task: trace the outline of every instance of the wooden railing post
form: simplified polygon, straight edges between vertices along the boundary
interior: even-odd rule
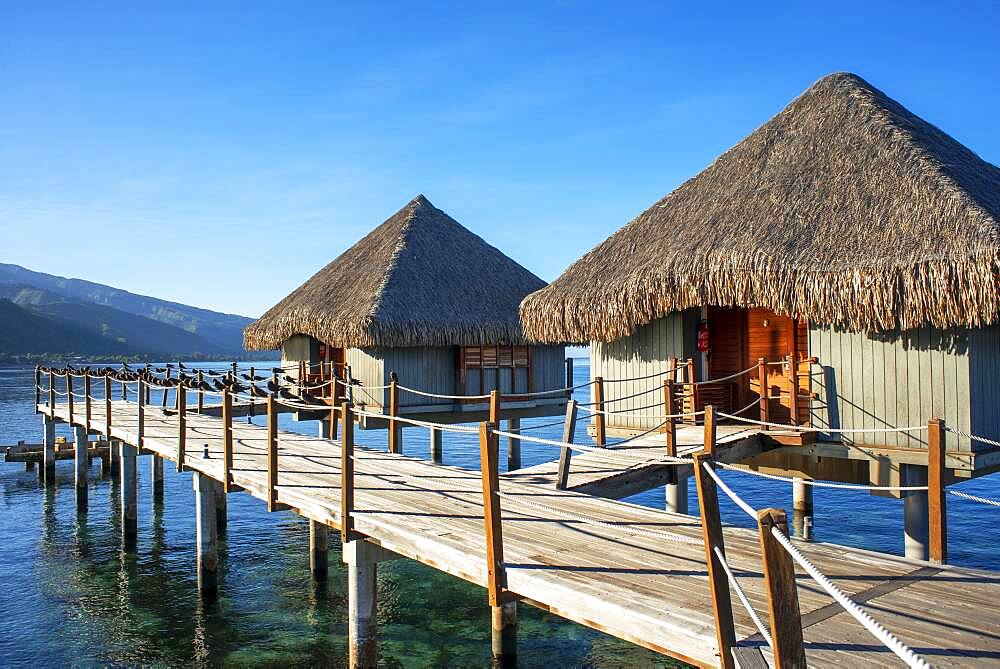
[[[945,422],[941,419],[934,418],[928,422],[928,503],[929,559],[940,564],[947,562],[947,538],[946,471],[945,464],[946,457]]]
[[[398,383],[394,371],[391,375],[389,391],[389,427],[388,444],[390,453],[401,453],[402,450],[398,432],[399,428],[399,424],[395,419],[399,412],[399,404]]]
[[[178,432],[176,470],[181,473],[184,469],[186,453],[186,433],[187,429],[186,422],[187,405],[186,392],[186,388],[182,382],[177,386],[176,393],[176,400],[178,424]]]
[[[127,385],[128,383],[125,377],[125,370],[119,370],[122,375],[122,379],[120,380],[121,400],[123,401],[127,401]]]
[[[161,407],[165,410],[167,406],[168,395],[169,389],[169,383],[168,383],[171,378],[171,368],[167,365],[165,372],[165,380],[163,381],[163,385],[162,400]]]
[[[758,525],[765,583],[768,599],[771,632],[773,640],[774,666],[778,669],[802,668],[807,666],[803,642],[802,625],[795,576],[793,559],[775,538],[772,533],[772,528],[776,527],[787,536],[787,519],[784,510],[769,508],[758,511]]]
[[[762,357],[758,359],[758,375],[760,387],[760,420],[764,422],[769,422],[769,405],[768,372],[767,361]],[[765,431],[768,426],[762,426]]]
[[[560,455],[557,475],[556,488],[560,490],[567,489],[572,451],[569,447],[563,446],[560,450]],[[577,404],[575,400],[571,399],[567,402],[567,407],[562,438],[563,443],[573,443],[575,436],[575,430],[577,415]]]
[[[224,428],[223,439],[223,486],[224,492],[229,493],[232,487],[232,481],[231,472],[233,464],[233,431],[232,398],[228,387],[222,390],[222,419]]]
[[[676,419],[669,417],[665,419],[666,421],[665,429],[666,441],[666,455],[670,457],[676,457]],[[672,416],[674,412],[673,409],[675,405],[675,383],[673,379],[669,378],[664,381],[664,415]]]
[[[204,379],[204,375],[202,370],[198,370],[196,374],[196,381],[198,386],[197,397],[197,414],[202,414],[204,407],[204,391],[202,387]]]
[[[66,392],[68,404],[68,422],[71,427],[73,423],[74,413],[73,379],[72,368],[67,368],[65,377],[66,381]]]
[[[138,431],[136,448],[140,450],[143,446],[144,434],[144,423],[145,405],[148,397],[146,393],[146,381],[144,381],[144,377],[140,377],[138,381],[137,392],[137,399]]]
[[[85,407],[85,413],[84,426],[89,436],[91,428],[92,407],[91,392],[91,379],[89,369],[84,369],[84,385]]]
[[[48,390],[49,398],[48,402],[49,406],[49,412],[50,420],[55,420],[55,401],[56,397],[55,392],[55,388],[54,371],[50,368],[48,376],[49,378]]]
[[[604,412],[605,408],[604,391],[604,381],[603,377],[599,376],[595,378],[593,386],[593,399],[595,408],[599,413],[594,413],[595,443],[600,447],[606,447],[606,418]]]
[[[104,379],[104,390],[105,416],[105,436],[108,442],[108,447],[111,448],[112,406],[112,381],[109,373],[105,372]]]
[[[41,395],[41,373],[40,366],[36,365],[35,367],[34,382],[35,389],[34,390],[34,409],[36,414],[39,412],[38,407],[40,403]]]
[[[151,368],[148,362],[145,369],[147,382],[145,386],[144,404],[149,405],[151,401],[151,385],[149,382],[152,376]]]
[[[714,458],[717,438],[717,426],[714,405],[706,405],[704,409],[704,452]]]
[[[340,396],[341,396],[339,383],[335,368],[331,361],[331,376],[330,380],[331,386],[331,398],[330,429],[330,438],[334,440],[338,440],[338,432],[339,422],[336,410],[339,405]]]
[[[503,563],[503,546],[501,512],[499,493],[498,445],[499,441],[494,431],[496,425],[485,422],[480,424],[480,451],[485,533],[486,537],[487,583],[489,602],[491,606],[499,606],[503,601],[503,590],[506,584]]]
[[[725,669],[734,669],[732,650],[736,642],[731,599],[729,585],[725,571],[714,550],[716,546],[725,557],[725,547],[721,521],[716,483],[705,469],[705,463],[711,464],[713,460],[710,454],[704,452],[694,454],[694,477],[696,481],[707,568],[711,592],[718,648],[719,666]]]
[[[790,389],[790,409],[791,425],[799,425],[799,383],[796,359],[795,355],[790,354],[788,357],[789,383]]]
[[[266,424],[267,444],[267,501],[268,511],[272,512],[278,509],[277,491],[279,466],[278,459],[278,406],[277,395],[274,391],[268,395],[266,408],[267,420]]]
[[[341,404],[342,422],[341,457],[342,485],[341,504],[341,536],[343,546],[355,538],[353,517],[354,503],[355,464],[354,455],[354,426],[352,406],[351,402],[346,401]]]

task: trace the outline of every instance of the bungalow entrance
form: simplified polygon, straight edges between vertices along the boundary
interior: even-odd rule
[[[805,321],[783,316],[762,308],[709,307],[707,323],[709,335],[709,349],[706,353],[707,360],[708,380],[723,379],[754,366],[762,359],[767,363],[768,406],[770,422],[788,423],[791,417],[792,373],[799,373],[800,396],[809,386],[808,379],[801,376],[803,363],[808,357],[808,327]],[[742,415],[752,418],[760,418],[760,375],[755,371],[726,381],[700,386],[697,405],[713,403],[736,411],[757,401],[759,406],[747,410]],[[808,419],[808,402],[798,401],[800,423]],[[795,361],[792,367],[788,364],[790,359]]]

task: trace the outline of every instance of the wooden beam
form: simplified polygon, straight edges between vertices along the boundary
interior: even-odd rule
[[[40,404],[41,388],[41,373],[40,366],[36,365],[34,372],[34,397],[35,413],[38,414],[38,405]]]
[[[222,409],[223,433],[223,479],[222,483],[224,492],[228,494],[232,488],[232,483],[231,472],[233,464],[233,432],[232,399],[229,389],[225,388],[222,392]]]
[[[760,510],[757,517],[765,583],[768,599],[771,632],[773,640],[774,664],[777,669],[788,669],[806,667],[801,618],[796,585],[793,559],[772,534],[772,528],[776,527],[787,536],[787,521],[785,512],[779,509],[770,508]]]
[[[68,422],[70,426],[72,426],[74,417],[73,377],[72,370],[73,369],[67,368],[65,377],[66,381],[66,391],[68,406]]]
[[[402,447],[399,437],[399,422],[395,419],[399,414],[399,398],[398,383],[393,372],[389,389],[389,431],[388,438],[389,452],[394,453],[402,453]]]
[[[725,556],[725,547],[720,515],[716,483],[705,470],[705,463],[711,464],[713,460],[709,454],[702,452],[694,455],[694,474],[697,488],[705,551],[707,570],[710,584],[717,640],[719,666],[725,669],[734,669],[732,650],[736,642],[729,585],[726,574],[714,550],[716,546]]]
[[[204,376],[202,370],[198,370],[197,375],[198,392],[197,403],[197,413],[200,414],[203,412],[204,406],[204,390],[202,389],[202,385],[204,381]]]
[[[169,389],[167,381],[171,378],[171,370],[168,365],[165,372],[165,381],[163,385],[162,399],[161,408],[166,410]]]
[[[945,467],[946,448],[945,439],[945,424],[943,420],[935,418],[928,422],[928,500],[929,556],[931,561],[941,564],[947,562],[947,521],[946,484],[948,473]]]
[[[565,490],[568,484],[568,479],[572,454],[572,450],[564,445],[560,450],[560,454],[556,482],[556,488],[560,490]],[[577,404],[575,400],[568,399],[562,441],[565,443],[573,443],[577,416]]]
[[[186,413],[187,409],[186,390],[185,386],[182,384],[177,386],[177,405],[178,431],[176,469],[179,472],[183,471],[184,467],[186,452]]]
[[[676,429],[676,422],[674,418],[666,418],[665,432],[666,444],[666,455],[670,457],[676,457],[676,442],[677,438]],[[663,393],[664,391],[664,415],[669,416],[673,415],[673,408],[675,404],[675,383],[673,379],[669,378],[664,381]]]
[[[706,405],[704,408],[704,452],[714,459],[717,442],[717,426],[714,405]]]
[[[144,426],[145,405],[147,396],[145,391],[146,383],[141,376],[138,381],[137,394],[138,431],[136,449],[140,449],[143,447],[144,433]]]
[[[501,416],[500,405],[501,398],[498,390],[495,389],[490,391],[489,408],[489,422],[498,427]]]
[[[604,382],[603,377],[599,376],[595,378],[593,386],[593,399],[595,408],[599,413],[594,413],[595,425],[595,442],[600,447],[606,447],[606,418],[603,412],[605,408],[604,391]]]
[[[788,376],[790,391],[790,421],[791,425],[799,425],[799,404],[800,400],[799,395],[799,381],[796,357],[793,353],[788,356]]]
[[[84,426],[89,435],[91,428],[92,407],[91,392],[91,379],[89,370],[84,370],[84,377],[85,413]]]
[[[494,431],[495,423],[480,423],[480,452],[485,534],[486,538],[487,582],[489,604],[496,607],[502,603],[505,584],[503,561],[503,546],[501,512],[499,493],[498,440]]]
[[[269,513],[275,511],[278,504],[277,491],[279,467],[278,458],[278,405],[276,393],[272,392],[268,397],[266,411],[267,420],[266,424],[267,436],[267,504]]]
[[[112,384],[110,375],[106,373],[104,376],[104,392],[105,414],[105,436],[109,443],[111,442],[112,412]]]
[[[758,376],[760,387],[760,420],[766,422],[769,420],[768,373],[767,363],[765,358],[762,357],[758,359]],[[761,426],[766,430],[767,426]]]
[[[54,373],[50,368],[49,375],[49,386],[48,390],[49,396],[49,417],[51,421],[55,421],[55,388]]]
[[[341,533],[342,545],[346,546],[351,541],[357,538],[354,528],[353,516],[354,504],[354,474],[355,470],[354,449],[354,425],[352,405],[348,400],[341,404],[342,420],[341,461],[341,472],[342,476],[341,487]]]

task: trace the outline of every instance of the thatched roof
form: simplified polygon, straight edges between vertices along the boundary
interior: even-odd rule
[[[611,341],[673,310],[702,305],[756,306],[858,331],[907,329],[921,325],[973,327],[993,323],[1000,317],[1000,224],[1000,170],[855,75],[839,73],[821,79],[771,120],[577,261],[555,283],[523,300],[520,312],[527,336],[546,342]]]
[[[543,281],[428,202],[421,194],[312,277],[244,330],[245,348],[252,350],[276,349],[293,334],[306,334],[338,347],[472,345],[489,343],[515,344],[524,343],[517,307],[524,296],[546,285]]]

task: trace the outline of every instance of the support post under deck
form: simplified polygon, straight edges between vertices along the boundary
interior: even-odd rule
[[[197,575],[198,588],[203,598],[210,599],[216,595],[218,587],[217,575],[218,559],[218,538],[216,510],[217,490],[222,487],[220,483],[206,475],[194,471],[193,478],[196,509]]]
[[[513,471],[521,468],[521,440],[518,438],[508,437],[507,454],[507,471]],[[513,433],[519,434],[521,422],[519,418],[511,418],[507,420],[507,431]]]
[[[326,524],[310,519],[309,522],[310,544],[310,567],[312,575],[316,580],[321,581],[327,579],[328,567],[329,528]]]
[[[343,557],[348,566],[349,625],[348,636],[350,669],[375,669],[378,661],[377,635],[377,548],[360,538],[346,543],[343,548]]]
[[[39,479],[47,485],[54,485],[55,481],[55,421],[48,417],[43,416],[43,465],[39,471]]]
[[[492,655],[495,662],[503,667],[516,666],[517,646],[517,600],[509,600],[491,608]]]
[[[221,484],[215,488],[215,504],[216,530],[218,537],[225,537],[227,533],[228,515],[228,496]]]
[[[75,480],[76,506],[78,511],[86,511],[88,507],[88,470],[89,460],[88,449],[89,443],[87,429],[81,426],[74,426],[74,458]]]
[[[162,502],[164,494],[164,466],[162,457],[154,453],[151,456],[151,486],[152,498],[154,502]]]
[[[137,448],[120,441],[120,447],[119,461],[120,465],[121,519],[123,545],[125,552],[134,552],[137,547],[137,471],[136,466]]]
[[[689,511],[688,504],[688,476],[679,476],[679,467],[671,467],[669,475],[670,479],[666,485],[665,496],[665,508],[669,512],[687,515]]]
[[[439,428],[432,427],[430,430],[430,452],[431,458],[434,463],[441,463],[443,459],[443,431]]]
[[[907,558],[922,560],[927,560],[929,555],[928,546],[929,527],[928,522],[928,495],[926,491],[904,491],[904,553]],[[927,484],[927,468],[923,466],[904,464],[901,468],[901,486],[922,486]]]
[[[794,478],[793,483],[793,533],[796,538],[808,541],[813,541],[813,486],[807,484],[802,478]]]

